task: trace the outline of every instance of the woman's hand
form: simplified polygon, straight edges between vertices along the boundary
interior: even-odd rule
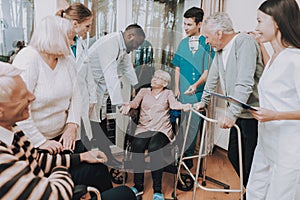
[[[258,107],[254,107],[258,110],[257,111],[251,110],[248,111],[253,115],[253,117],[256,119],[261,122],[265,122],[269,121],[276,120],[278,115],[278,112],[271,110],[263,108]]]
[[[63,148],[62,144],[61,143],[54,140],[46,140],[46,142],[39,146],[39,149],[46,150],[51,154],[57,154],[61,152],[62,152]]]
[[[76,139],[77,129],[78,125],[74,123],[68,123],[66,126],[66,128],[61,137],[59,141],[61,143],[62,143],[63,148],[67,150],[72,150],[72,152],[75,148]]]
[[[182,104],[182,110],[185,112],[189,111],[191,108],[192,107],[191,104],[187,103],[189,104]]]
[[[196,110],[200,111],[204,110],[205,106],[205,104],[201,102],[199,102],[194,104],[193,103],[193,108]]]
[[[127,115],[129,112],[131,108],[129,103],[124,103],[120,109],[120,112],[123,114]]]
[[[90,118],[95,105],[95,103],[91,103],[90,105],[89,103],[89,114],[88,112]]]
[[[103,152],[99,150],[90,150],[92,151],[85,152],[80,154],[80,159],[82,162],[93,163],[104,163],[108,161],[107,157],[104,152]]]
[[[180,91],[178,87],[175,87],[174,91],[174,95],[178,100],[180,97]]]

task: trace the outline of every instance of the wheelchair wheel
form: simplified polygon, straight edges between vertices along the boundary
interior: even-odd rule
[[[177,187],[179,190],[184,191],[189,191],[193,188],[194,184],[194,180],[192,178],[189,174],[185,174],[181,173],[180,175],[183,182],[183,183],[182,185],[181,181],[178,180]]]
[[[111,168],[110,173],[112,180],[113,183],[118,184],[122,184],[125,179],[125,183],[126,182],[128,177],[128,173],[126,172],[121,171],[117,169]]]

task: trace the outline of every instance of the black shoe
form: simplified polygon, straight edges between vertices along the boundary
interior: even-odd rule
[[[187,159],[189,160],[184,160],[184,162],[188,168],[189,169],[191,169],[193,166],[193,159]]]

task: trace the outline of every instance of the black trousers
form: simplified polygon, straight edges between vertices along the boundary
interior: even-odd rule
[[[108,138],[106,135],[107,135],[107,126],[106,128],[107,118],[100,122],[102,123],[91,121],[90,120],[93,136],[92,147],[97,147],[102,151],[105,153],[109,160],[112,159],[114,159],[113,155],[112,155],[110,147],[109,147],[112,143]]]
[[[92,186],[96,188],[101,192],[107,191],[113,187],[110,174],[108,168],[105,164],[99,163],[92,164],[90,163],[86,163],[84,162],[75,167],[71,167],[69,171],[70,171],[73,180],[76,186],[77,185],[83,185]],[[79,139],[77,142],[76,140],[76,147],[74,153],[81,153],[87,151],[83,144]]]
[[[98,189],[101,195],[101,200],[135,200],[136,196],[129,187],[125,186],[121,186],[113,188],[110,174],[106,165],[101,163],[92,164],[90,163],[81,163],[80,165],[74,166],[69,169],[72,179],[75,185],[81,185],[92,186]],[[81,141],[82,140],[77,140],[76,143],[74,153],[80,153],[88,151],[85,146]],[[60,136],[54,139],[59,141]]]
[[[254,152],[257,144],[258,130],[258,121],[255,119],[246,119],[238,118],[236,122],[241,131],[242,146],[242,150],[243,172],[243,185],[246,187],[248,180],[251,168]],[[228,150],[228,157],[230,161],[238,175],[239,175],[239,169],[238,148],[238,141],[237,132],[235,128],[231,128],[230,130],[230,134]]]
[[[92,186],[96,188],[101,192],[103,192],[113,187],[110,174],[106,165],[99,163],[92,164],[83,162],[76,166],[71,166],[69,170],[75,185],[83,185]],[[82,140],[77,140],[76,143],[74,153],[79,154],[87,151],[86,147],[84,145],[81,141]],[[59,140],[61,136],[57,137],[53,139],[57,141]]]
[[[134,171],[139,171],[134,174],[134,182],[135,186],[139,191],[143,190],[144,179],[144,175],[143,171],[146,167],[144,154],[147,148],[148,149],[150,160],[151,173],[153,181],[153,186],[154,192],[161,193],[161,187],[163,168],[159,168],[159,166],[154,166],[157,164],[161,165],[161,163],[164,159],[163,151],[161,149],[165,146],[170,142],[167,136],[160,132],[154,132],[151,131],[147,132],[141,133],[132,140],[132,150],[133,154],[132,156],[132,160],[135,164]]]
[[[120,186],[113,188],[104,192],[105,193],[101,193],[101,199],[104,200],[136,200],[136,197],[134,193],[129,187],[125,186]]]

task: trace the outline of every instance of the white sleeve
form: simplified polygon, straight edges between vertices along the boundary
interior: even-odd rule
[[[102,69],[102,72],[104,77],[105,83],[101,82],[101,78],[98,82],[99,77],[95,77],[97,84],[105,84],[110,96],[112,104],[115,105],[124,103],[122,97],[121,92],[121,84],[119,79],[117,70],[118,66],[117,60],[119,53],[119,46],[118,42],[115,38],[111,38],[104,41],[102,41],[101,46],[95,48],[93,53],[97,53],[97,59],[99,63],[92,63],[94,68],[98,65],[97,67]],[[97,86],[100,87],[99,85]]]
[[[69,75],[72,81],[72,86],[73,90],[72,91],[72,95],[70,103],[69,111],[66,123],[70,123],[70,122],[78,124],[78,126],[80,125],[80,121],[82,104],[81,96],[79,86],[78,87],[77,75],[73,66],[72,65],[74,62],[69,58],[71,57],[67,57],[66,60],[66,64],[68,67],[68,69]]]
[[[21,75],[29,91],[33,93],[34,95],[36,85],[38,81],[39,77],[39,66],[37,58],[36,59],[37,53],[33,49],[25,48],[19,52],[13,62],[13,65],[24,70]],[[43,144],[46,140],[46,139],[43,135],[37,128],[34,123],[34,122],[31,117],[31,110],[30,112],[30,117],[26,120],[18,122],[17,124],[22,130],[26,135],[29,140],[33,143],[34,147],[38,147]]]
[[[95,103],[97,103],[97,96],[96,91],[97,87],[94,77],[91,67],[89,64],[87,64],[86,68],[87,72],[86,83],[87,81],[87,87],[89,95],[89,102],[90,104]],[[88,63],[90,62],[86,62]]]
[[[135,71],[133,67],[133,65],[131,61],[130,55],[127,54],[126,56],[125,54],[122,60],[119,64],[119,69],[120,67],[121,72],[130,82],[132,86],[136,85],[138,82],[138,81]]]

